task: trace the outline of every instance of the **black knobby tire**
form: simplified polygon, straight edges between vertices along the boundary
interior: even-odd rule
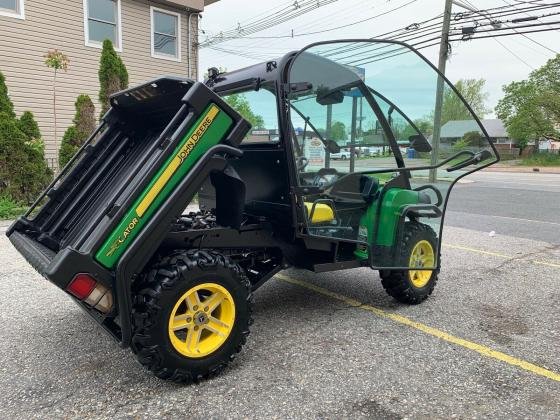
[[[421,287],[416,287],[412,282],[409,275],[409,271],[401,270],[381,270],[380,273],[382,284],[388,294],[400,302],[408,304],[418,304],[424,301],[433,291],[437,282],[438,276],[438,270],[432,271],[431,276],[425,286]],[[417,222],[406,222],[401,243],[396,244],[398,255],[396,263],[400,266],[408,266],[411,253],[415,245],[420,241],[424,240],[428,241],[437,255],[438,246],[437,235],[431,227],[425,224]]]
[[[136,284],[133,307],[133,333],[131,347],[139,362],[159,378],[185,383],[194,382],[213,376],[221,372],[241,349],[249,333],[249,326],[252,322],[252,300],[251,285],[241,268],[227,257],[217,252],[202,250],[200,251],[177,251],[156,263],[141,276]],[[234,325],[227,339],[219,349],[202,358],[189,358],[179,353],[173,346],[169,337],[168,327],[169,317],[176,302],[188,289],[209,281],[221,285],[231,294],[235,304],[235,318]]]

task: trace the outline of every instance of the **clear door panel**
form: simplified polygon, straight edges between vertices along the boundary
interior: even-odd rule
[[[355,258],[368,258],[374,267],[383,268],[420,266],[433,269],[438,266],[437,260],[443,211],[452,186],[458,178],[496,160],[495,151],[480,123],[460,96],[428,62],[408,47],[401,44],[382,41],[358,41],[317,44],[300,53],[293,62],[290,72],[290,116],[293,129],[293,146],[300,185],[312,187],[313,193],[301,197],[302,209],[307,234],[356,242]]]

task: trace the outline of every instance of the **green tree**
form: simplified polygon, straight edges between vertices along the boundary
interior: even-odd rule
[[[109,101],[109,97],[113,94],[128,87],[129,76],[125,65],[120,57],[114,49],[111,40],[104,40],[100,61],[100,65],[98,74],[100,83],[99,100],[101,104],[101,117],[107,112],[110,107]]]
[[[10,99],[8,93],[8,89],[6,84],[4,75],[0,71],[0,113],[4,114],[5,118],[14,118],[16,117],[13,104]]]
[[[25,145],[26,137],[18,128],[14,117],[6,112],[0,112],[0,196],[6,196],[15,198],[19,196],[19,185],[14,180],[23,178],[22,168],[25,166],[26,159],[25,150]]]
[[[481,134],[477,131],[469,131],[471,132],[467,132],[463,135],[462,139],[467,147],[471,146],[472,147],[482,147],[483,145],[483,139]]]
[[[539,96],[538,103],[557,125],[560,121],[560,53],[555,58],[548,60],[546,64],[536,70],[530,75],[529,79],[533,81],[538,88],[538,92]]]
[[[25,202],[30,203],[40,191],[44,189],[52,177],[52,173],[46,164],[44,157],[44,149],[41,142],[39,129],[30,112],[24,112],[20,120],[16,119],[12,103],[7,95],[7,89],[4,77],[0,74],[0,196],[19,202]]]
[[[254,113],[247,98],[242,94],[233,94],[226,97],[225,101],[245,119],[251,124],[254,129],[265,128],[265,125],[263,117],[259,115]]]
[[[61,168],[65,166],[75,154],[79,148],[77,144],[79,141],[79,135],[77,130],[75,126],[71,125],[66,130],[62,139],[61,144],[59,151],[59,164]]]
[[[38,125],[34,118],[33,114],[29,111],[25,111],[21,116],[18,122],[18,128],[26,135],[29,140],[37,140],[41,138],[40,130]]]
[[[33,114],[29,111],[25,111],[17,122],[18,129],[24,133],[27,139],[26,143],[28,146],[44,156],[45,148],[44,142],[41,138],[40,130],[38,125],[34,118]]]
[[[498,103],[496,107],[496,113],[506,126],[509,136],[515,140],[517,145],[522,149],[533,140],[535,144],[535,148],[538,149],[538,140],[542,138],[558,140],[560,134],[557,128],[560,123],[560,54],[540,68],[532,72],[526,80],[511,83],[503,87],[504,96]]]
[[[540,88],[535,81],[530,79],[519,82],[513,82],[508,85],[503,87],[504,96],[498,103],[496,107],[496,113],[499,118],[503,120],[509,136],[515,140],[517,146],[522,150],[532,141],[536,142],[541,138],[556,138],[558,134],[554,127],[557,120],[552,112],[544,106]]]
[[[40,191],[44,189],[52,177],[52,173],[47,166],[42,153],[29,145],[27,136],[19,129],[17,120],[6,113],[0,113],[0,196],[9,197],[16,201],[30,203]]]
[[[332,139],[336,141],[343,140],[347,140],[348,136],[345,125],[343,122],[338,121],[334,121],[331,126],[331,131],[330,129],[331,137]]]
[[[488,93],[484,91],[485,79],[461,79],[455,83],[455,87],[470,106],[479,118],[483,118],[491,111],[486,107],[486,102],[488,98]],[[446,87],[444,91],[442,109],[442,125],[449,121],[456,120],[471,120],[472,116],[469,111],[460,98],[451,88]]]
[[[45,60],[45,64],[48,68],[52,68],[54,70],[53,77],[53,82],[52,86],[53,94],[53,108],[54,126],[55,142],[58,138],[57,123],[57,115],[56,92],[57,75],[60,70],[67,71],[70,61],[66,55],[61,51],[55,49],[53,50],[49,50],[44,56]]]
[[[455,142],[452,146],[452,149],[455,153],[458,152],[462,151],[468,148],[470,145],[469,141],[463,137]]]
[[[433,131],[433,117],[432,119],[428,118],[420,118],[422,119],[417,119],[413,121],[416,126],[424,136],[428,137],[428,136],[432,135]]]
[[[88,95],[82,94],[77,99],[75,103],[76,112],[73,120],[73,124],[66,131],[63,137],[59,153],[59,165],[65,166],[72,157],[84,143],[95,128],[95,108],[91,99]]]

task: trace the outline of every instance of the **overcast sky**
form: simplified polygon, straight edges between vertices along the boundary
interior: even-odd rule
[[[341,29],[324,33],[284,39],[237,39],[222,43],[218,47],[257,55],[257,60],[204,48],[200,50],[200,75],[204,74],[208,67],[223,67],[232,70],[280,56],[289,51],[299,49],[312,42],[342,38],[367,38],[407,26],[412,23],[431,18],[443,12],[443,0],[416,0],[415,2],[385,16]],[[453,52],[447,68],[447,76],[453,81],[463,78],[486,78],[486,90],[490,94],[488,105],[493,108],[502,95],[502,85],[526,78],[533,68],[537,68],[553,57],[553,53],[521,36],[499,37],[501,42],[532,67],[525,64],[505,49],[494,38],[452,43]],[[383,12],[407,3],[412,0],[339,0],[290,21],[251,36],[288,35],[293,30],[295,34],[321,30],[348,24]],[[287,0],[222,0],[207,7],[200,22],[200,27],[207,34],[200,34],[200,42],[208,35],[232,29],[251,18],[287,3]],[[555,50],[560,50],[560,31],[529,34],[533,39]],[[515,0],[469,0],[480,9],[503,6]],[[437,63],[437,47],[421,50],[432,62]],[[453,12],[464,10],[454,6]]]

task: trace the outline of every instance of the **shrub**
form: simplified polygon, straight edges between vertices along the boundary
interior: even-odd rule
[[[10,99],[8,95],[8,90],[5,81],[4,75],[0,71],[0,114],[5,114],[3,118],[12,118],[12,119],[16,117],[14,110],[13,104]]]
[[[19,186],[13,179],[19,179],[23,177],[22,169],[25,164],[26,159],[25,152],[25,135],[17,128],[16,121],[3,111],[0,115],[0,195],[14,197],[19,195]]]
[[[25,111],[22,115],[18,121],[18,128],[27,136],[28,140],[36,140],[41,138],[41,134],[37,123],[34,118],[33,114],[29,111]]]
[[[527,157],[522,160],[522,165],[529,166],[560,166],[560,153],[538,152]]]
[[[53,175],[52,171],[48,167],[45,160],[44,153],[26,144],[25,147],[27,158],[23,169],[24,177],[21,181],[21,200],[26,203],[31,203],[35,200],[39,193],[45,189],[52,179]]]
[[[33,114],[29,111],[25,111],[17,122],[18,128],[26,135],[27,139],[26,143],[27,145],[41,154],[44,155],[44,148],[45,148],[38,125],[34,118]]]
[[[18,121],[13,110],[13,105],[7,95],[7,89],[4,78],[0,72],[0,197],[9,197],[13,202],[30,203],[46,186],[52,178],[52,173],[46,164],[44,157],[44,148],[39,129],[31,113],[26,111]]]
[[[95,107],[93,102],[89,96],[85,94],[81,94],[83,95],[79,95],[75,103],[76,112],[74,116],[73,123],[79,133],[87,138],[96,128],[95,111]]]
[[[101,104],[101,117],[107,112],[110,107],[109,101],[109,97],[113,94],[128,87],[128,72],[122,60],[114,49],[111,40],[104,40],[100,61],[99,76],[100,85],[99,100]]]
[[[18,121],[3,113],[0,117],[0,196],[11,197],[14,201],[29,203],[46,187],[52,177],[52,173],[47,166],[42,153],[29,145],[27,136],[18,128]]]
[[[455,142],[452,146],[452,149],[455,153],[466,149],[470,146],[470,144],[469,140],[464,137]]]
[[[75,126],[71,125],[64,134],[59,151],[59,164],[60,168],[64,167],[77,151],[79,147],[75,144],[78,142],[78,132]]]
[[[82,94],[77,99],[75,103],[76,112],[73,121],[73,125],[68,128],[64,134],[59,152],[59,164],[61,167],[67,164],[68,162],[83,144],[95,128],[95,108],[91,98],[87,95]]]
[[[468,146],[479,147],[481,147],[483,140],[482,135],[477,131],[473,131],[465,133],[462,139],[466,142]]]
[[[18,217],[26,211],[26,207],[19,203],[15,201],[10,197],[4,196],[0,196],[0,219],[12,219]]]

